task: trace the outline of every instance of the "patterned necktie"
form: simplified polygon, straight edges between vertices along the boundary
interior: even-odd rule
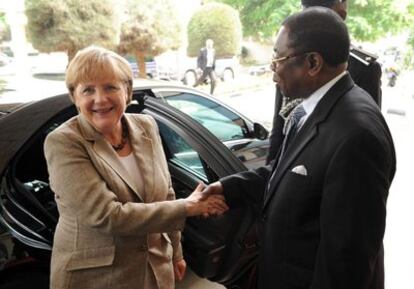
[[[285,137],[284,138],[280,154],[276,164],[275,165],[268,182],[267,189],[265,193],[265,199],[267,194],[270,189],[270,185],[278,169],[279,164],[283,157],[283,156],[292,140],[296,134],[298,129],[298,125],[302,117],[306,115],[305,111],[302,104],[295,107],[286,120],[284,128]]]
[[[292,140],[296,134],[298,129],[298,125],[302,117],[303,117],[307,114],[306,113],[301,103],[300,105],[296,106],[291,113],[286,121],[284,129],[285,135],[282,145],[279,161],[279,163],[281,159],[286,151]]]

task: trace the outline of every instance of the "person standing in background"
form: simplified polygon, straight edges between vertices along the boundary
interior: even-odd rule
[[[216,59],[216,55],[215,50],[213,47],[214,43],[212,39],[207,39],[205,43],[207,43],[205,47],[201,48],[197,60],[197,66],[202,72],[201,76],[196,82],[193,87],[195,87],[202,83],[209,77],[210,81],[210,94],[213,94],[216,84],[215,63]]]

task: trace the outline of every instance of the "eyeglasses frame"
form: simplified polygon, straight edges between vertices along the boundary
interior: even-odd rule
[[[284,57],[274,58],[274,56],[272,57],[270,67],[272,68],[277,68],[278,67],[280,62],[287,60],[291,58],[299,57],[300,56],[309,54],[314,52],[301,52],[303,53],[298,53],[285,56]]]

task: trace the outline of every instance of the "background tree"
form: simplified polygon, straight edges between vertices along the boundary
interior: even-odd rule
[[[181,26],[178,21],[175,7],[170,0],[129,0],[126,4],[126,12],[127,19],[122,25],[120,43],[117,49],[123,54],[130,53],[135,55],[139,69],[139,76],[146,79],[145,57],[152,57],[157,55],[170,49],[177,49],[180,45]]]
[[[380,38],[400,31],[405,28],[407,18],[405,12],[398,7],[396,1],[392,0],[356,0],[352,1],[348,1],[348,16],[346,22],[351,34],[354,39],[362,41],[374,41]]]
[[[251,36],[256,39],[264,37],[272,37],[278,29],[280,24],[287,16],[300,9],[300,0],[276,0],[272,1],[264,0],[218,0],[218,2],[222,2],[232,6],[240,12],[240,18],[243,25],[243,32],[244,36]]]
[[[57,51],[66,52],[70,61],[78,50],[93,44],[111,48],[116,47],[119,37],[119,17],[112,0],[90,0],[86,1],[72,0],[26,0],[25,5],[26,9],[25,13],[28,19],[27,30],[27,36],[33,47],[41,52],[49,53]]]
[[[348,15],[347,24],[351,34],[354,39],[364,41],[371,41],[376,40],[390,33],[394,33],[402,30],[406,25],[405,9],[398,9],[398,1],[388,0],[354,0],[348,2]],[[257,36],[272,37],[278,29],[282,20],[292,13],[301,10],[300,0],[276,0],[272,1],[264,0],[215,0],[221,2],[226,3],[237,9],[240,13],[245,36],[252,36],[257,38]]]
[[[407,7],[407,18],[408,16],[407,23],[408,37],[407,42],[408,50],[404,58],[404,65],[406,68],[410,68],[410,69],[414,67],[414,2]]]
[[[6,21],[5,13],[0,12],[0,43],[4,41],[10,41],[11,39],[10,28]]]
[[[187,54],[190,56],[197,56],[201,47],[204,47],[206,39],[213,39],[217,57],[225,57],[240,54],[241,50],[242,29],[238,11],[227,5],[219,3],[208,3],[195,12],[190,21],[187,28],[188,38],[188,43]]]

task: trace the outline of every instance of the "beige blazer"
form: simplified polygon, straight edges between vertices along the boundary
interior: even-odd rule
[[[145,190],[142,192],[138,191],[136,181],[122,165],[115,151],[89,123],[82,115],[74,117],[49,134],[45,142],[45,152],[50,178],[50,186],[54,192],[60,216],[55,233],[51,264],[51,288],[74,288],[79,289],[100,288],[126,288],[131,289],[158,288],[163,289],[174,288],[174,279],[172,262],[182,259],[179,230],[183,228],[186,216],[185,204],[183,200],[176,200],[158,130],[156,123],[150,116],[125,114],[133,152],[143,176]]]

